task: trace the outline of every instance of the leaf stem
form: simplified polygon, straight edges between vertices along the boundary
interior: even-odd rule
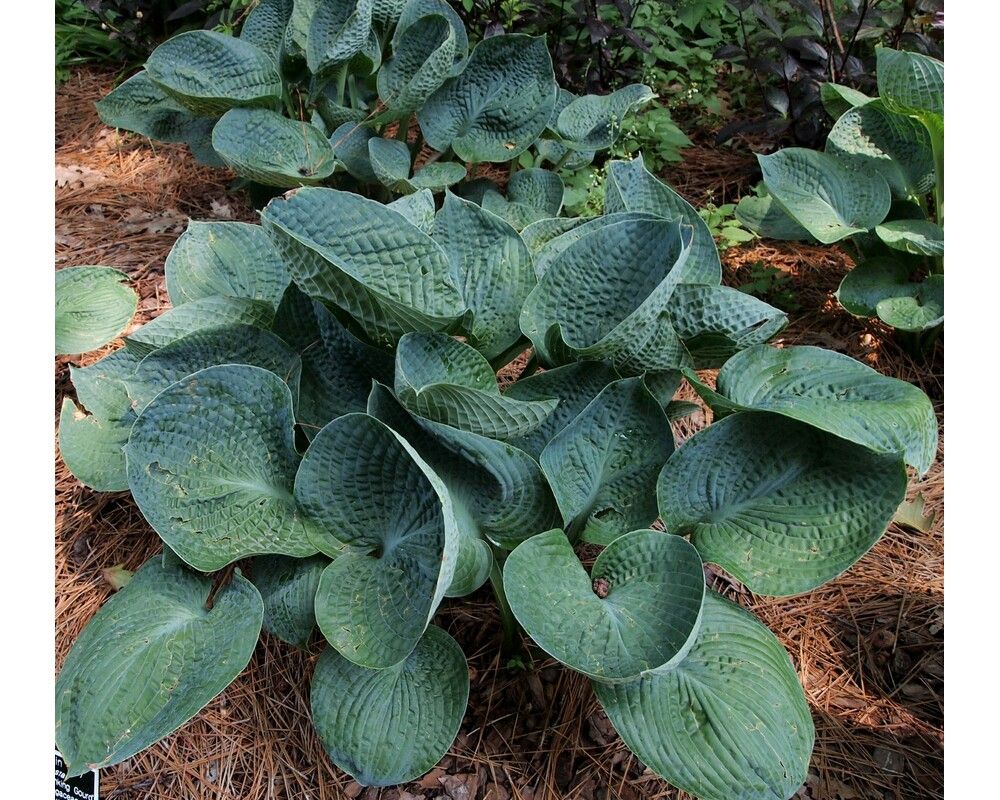
[[[497,600],[503,632],[502,648],[504,655],[511,656],[518,654],[521,650],[520,627],[511,609],[503,586],[502,565],[506,558],[506,553],[494,547],[493,552],[493,562],[490,574],[490,581]]]

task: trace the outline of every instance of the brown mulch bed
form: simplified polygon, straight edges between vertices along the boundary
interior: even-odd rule
[[[102,796],[110,800],[166,799],[253,800],[293,798],[387,800],[635,800],[684,797],[640,765],[615,735],[584,678],[545,660],[529,672],[508,670],[498,657],[499,626],[488,590],[443,608],[436,619],[464,646],[472,673],[470,704],[458,740],[441,765],[418,782],[392,789],[363,789],[329,763],[309,723],[308,683],[321,642],[307,654],[265,635],[245,673],[181,731],[121,765],[102,771]],[[819,800],[922,799],[943,797],[943,447],[928,476],[912,484],[911,497],[920,491],[938,518],[930,534],[917,534],[893,526],[873,550],[845,575],[807,596],[779,599],[755,597],[722,575],[715,576],[716,588],[756,612],[790,650],[808,695],[818,730],[809,781],[798,797]],[[254,210],[227,189],[229,174],[197,166],[181,147],[148,143],[104,128],[91,105],[111,85],[111,74],[80,70],[57,95],[56,267],[102,263],[126,270],[141,293],[139,323],[167,307],[162,268],[164,257],[189,218],[255,220]],[[119,563],[134,570],[161,545],[127,494],[96,494],[78,484],[56,454],[56,650],[59,665],[81,629],[112,591],[101,571]],[[817,344],[851,354],[884,372],[919,383],[942,409],[941,348],[929,366],[915,363],[876,325],[847,316],[830,297],[851,261],[836,249],[777,243],[758,243],[725,252],[726,283],[739,284],[756,261],[774,265],[791,275],[790,285],[801,307],[780,342]],[[688,171],[687,192],[696,200],[709,185],[730,186],[724,171],[733,167],[705,152]],[[66,357],[55,366],[56,404],[71,390]],[[684,437],[705,423],[699,413],[677,430]]]

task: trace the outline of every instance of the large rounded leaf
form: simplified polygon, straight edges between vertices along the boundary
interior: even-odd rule
[[[316,624],[314,605],[321,574],[329,563],[329,559],[321,555],[308,558],[294,558],[277,555],[266,555],[254,559],[251,578],[261,595],[264,608],[263,629],[285,642],[300,648],[307,648]]]
[[[195,117],[169,96],[149,78],[147,72],[143,70],[122,83],[94,105],[102,121],[111,127],[124,129],[159,141],[170,142],[185,142],[189,137]]]
[[[809,707],[788,654],[772,633],[751,615],[711,592],[706,595],[698,638],[688,655],[675,669],[622,684],[594,683],[595,692],[614,726],[630,749],[648,766],[672,784],[705,800],[786,800],[797,791],[805,779],[815,735]]]
[[[214,295],[199,298],[169,309],[128,336],[125,341],[127,347],[136,355],[143,356],[174,341],[197,331],[221,325],[242,324],[265,328],[270,326],[274,317],[274,307],[268,302],[240,297]]]
[[[377,83],[379,96],[392,115],[402,117],[419,109],[430,96],[450,77],[455,60],[457,43],[455,27],[441,14],[430,14],[419,19],[394,37],[392,58],[378,72]]]
[[[767,156],[757,155],[768,191],[774,200],[795,220],[820,242],[828,244],[872,229],[885,218],[890,208],[891,198],[888,184],[876,169],[856,167],[829,154],[792,146]]]
[[[336,69],[343,66],[366,47],[371,32],[372,14],[372,0],[326,0],[317,4],[309,26],[306,49],[307,67],[319,81],[327,80]]]
[[[473,163],[510,161],[524,152],[545,129],[555,101],[555,85],[552,64],[544,39],[518,34],[494,36],[481,41],[474,50],[463,72],[447,82],[429,98],[418,112],[418,120],[428,144],[440,151],[451,148],[460,159]]]
[[[403,40],[406,33],[422,19],[432,15],[442,16],[448,21],[454,32],[455,40],[455,62],[451,68],[451,75],[456,75],[461,72],[468,58],[469,45],[468,36],[462,18],[447,0],[403,0],[403,6],[398,15],[398,20],[392,38],[392,48],[394,52],[403,47]],[[399,2],[399,0],[375,0],[376,4],[390,2]]]
[[[609,166],[604,213],[608,214],[621,211],[641,212],[656,215],[666,219],[678,219],[693,229],[693,239],[690,260],[690,274],[686,277],[687,282],[714,285],[721,283],[722,270],[717,248],[711,233],[696,209],[675,191],[648,171],[641,155],[630,161],[611,161]]]
[[[138,297],[128,284],[128,279],[121,271],[107,267],[88,266],[64,268],[55,272],[55,349],[57,354],[70,354],[83,353],[99,348],[119,336],[129,326],[138,304]]]
[[[923,331],[940,325],[944,319],[944,275],[937,274],[930,276],[917,287],[917,291],[911,295],[907,294],[885,298],[876,305],[876,312],[879,318],[892,327],[904,331]]]
[[[658,219],[657,215],[639,212],[616,212],[586,220],[570,220],[574,223],[569,229],[555,235],[535,248],[535,272],[539,278],[545,273],[552,262],[572,244],[595,233],[603,228],[623,222],[632,222]],[[546,222],[543,220],[538,223],[534,223],[522,232],[522,237],[537,225]],[[528,235],[537,237],[537,233]]]
[[[738,410],[769,411],[795,419],[880,453],[899,454],[922,474],[928,470],[935,456],[937,444],[937,422],[930,400],[920,389],[903,381],[885,376],[845,355],[812,346],[797,346],[780,349],[759,345],[741,352],[729,360],[719,373],[716,393],[702,385],[692,373],[685,373],[693,386],[719,415]]]
[[[291,119],[271,110],[237,108],[225,113],[213,129],[212,146],[232,170],[242,177],[268,186],[291,187],[320,183],[332,174],[336,165],[332,147],[322,131],[309,123]]]
[[[526,540],[511,553],[504,565],[504,588],[514,615],[536,643],[562,663],[597,680],[613,682],[633,679],[643,674],[668,669],[681,660],[696,639],[706,589],[700,554],[685,540],[659,531],[637,530],[616,539],[597,557],[589,577],[564,533],[554,529]]]
[[[556,364],[582,359],[609,360],[626,373],[636,374],[649,370],[668,370],[690,363],[690,357],[674,329],[667,311],[675,287],[687,279],[692,240],[683,238],[680,222],[657,218],[632,218],[596,229],[590,234],[576,241],[554,258],[528,297],[521,314],[521,329],[531,340],[543,363]]]
[[[342,163],[350,175],[360,181],[367,183],[375,183],[379,180],[370,161],[369,148],[369,141],[378,137],[376,132],[370,127],[362,125],[358,120],[348,120],[335,129],[330,138],[330,142],[337,160]]]
[[[457,556],[458,536],[450,496],[440,480],[404,440],[381,422],[365,414],[349,414],[332,421],[318,433],[305,454],[295,482],[295,496],[322,529],[313,537],[322,551],[336,558],[321,576],[315,607],[318,624],[325,637],[346,659],[363,666],[381,669],[397,663],[411,653],[428,625],[451,582]]]
[[[820,98],[824,108],[832,119],[836,120],[851,109],[869,102],[873,99],[862,92],[845,85],[829,82],[821,84],[820,91]]]
[[[859,559],[880,538],[905,495],[907,480],[904,464],[896,456],[881,455],[791,419],[766,413],[738,413],[715,423],[689,440],[666,462],[656,487],[660,512],[669,532],[690,536],[704,559],[721,565],[757,594],[788,595],[808,591],[839,575]]]
[[[881,99],[892,107],[906,113],[919,112],[940,116],[944,115],[944,65],[941,61],[919,53],[885,48],[876,48],[878,91]]]
[[[263,301],[276,308],[290,280],[288,271],[277,250],[261,226],[238,222],[205,222],[192,220],[183,234],[177,239],[166,259],[164,267],[167,288],[172,304],[178,306],[189,301],[220,295]]]
[[[522,239],[533,255],[537,254],[551,241],[581,225],[591,221],[596,218],[556,217],[542,219],[527,226],[520,233]]]
[[[879,317],[897,329],[918,331],[941,324],[944,315],[943,276],[933,275],[921,281],[911,281],[915,265],[904,257],[894,258],[876,258],[862,261],[845,276],[837,292],[837,298],[847,311],[861,317]]]
[[[660,405],[646,387],[642,378],[630,378],[611,383],[571,422],[546,445],[540,457],[540,464],[551,486],[569,531],[589,541],[606,544],[628,531],[650,524],[656,519],[656,480],[663,465],[673,450],[674,443],[669,423]]]
[[[71,777],[122,762],[181,727],[230,684],[248,663],[260,633],[263,610],[260,594],[237,570],[230,582],[215,592],[211,608],[205,606],[213,587],[213,580],[190,572],[179,565],[168,566],[156,555],[133,576],[127,585],[105,603],[80,635],[69,654],[56,683],[56,741]]]
[[[409,656],[397,664],[381,670],[366,669],[345,659],[332,648],[327,648],[319,659],[312,679],[311,702],[313,722],[328,754],[335,764],[365,786],[392,786],[415,779],[432,768],[445,754],[457,735],[468,702],[469,678],[467,662],[458,644],[442,629],[431,625]]]
[[[291,17],[294,0],[261,0],[253,8],[243,23],[240,33],[240,38],[254,45],[266,53],[277,63],[280,58],[282,45],[288,23]]]
[[[273,200],[263,211],[264,226],[284,255],[294,281],[308,295],[338,306],[351,314],[372,341],[392,346],[406,332],[417,330],[441,330],[449,328],[466,313],[465,302],[452,276],[452,265],[446,253],[433,239],[397,212],[381,204],[348,192],[306,187],[290,197]]]
[[[433,233],[435,212],[436,210],[433,195],[429,189],[422,189],[414,194],[401,197],[389,203],[386,207],[396,211],[415,226],[427,234]]]
[[[777,240],[812,241],[813,237],[801,224],[794,219],[768,194],[760,196],[746,196],[740,199],[734,212],[736,219],[747,228],[762,237]]]
[[[276,62],[266,53],[247,41],[213,31],[195,30],[173,36],[157,47],[146,62],[146,71],[152,81],[183,106],[197,115],[217,116],[234,107],[247,106],[271,107],[281,100],[282,83]]]
[[[655,96],[650,88],[642,84],[631,84],[608,95],[588,95],[574,99],[563,108],[556,121],[556,130],[566,145],[575,150],[593,151],[607,148],[614,144],[620,134],[625,117],[634,109],[651,101]]]
[[[494,372],[484,357],[471,347],[443,334],[408,334],[400,340],[396,355],[395,391],[404,406],[412,412],[428,419],[492,438],[502,440],[523,436],[541,424],[559,403],[557,399],[522,402],[501,396]]]
[[[305,557],[317,552],[307,533],[310,526],[291,493],[299,458],[294,446],[292,396],[288,387],[275,373],[254,366],[222,365],[199,371],[163,390],[145,409],[133,427],[126,449],[127,473],[132,494],[142,513],[163,539],[185,562],[202,571],[213,571],[246,556],[269,553]]]
[[[914,219],[898,219],[876,226],[876,233],[880,240],[893,249],[915,255],[924,255],[938,257],[944,256],[944,230],[933,221]]]

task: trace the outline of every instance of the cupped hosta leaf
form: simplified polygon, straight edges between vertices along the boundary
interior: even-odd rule
[[[460,159],[470,162],[505,162],[515,158],[528,148],[545,128],[555,101],[555,85],[552,64],[544,39],[518,34],[493,36],[478,43],[461,74],[449,80],[429,98],[416,115],[428,144],[440,151],[451,148]]]
[[[892,249],[916,255],[944,256],[944,230],[936,223],[926,220],[901,219],[887,222],[875,227],[876,233],[881,240]]]
[[[251,578],[261,595],[263,602],[263,629],[285,642],[300,648],[307,648],[316,624],[314,605],[321,574],[330,562],[325,556],[319,555],[309,558],[295,558],[277,555],[266,555],[254,559]]]
[[[428,234],[433,232],[436,208],[432,192],[426,189],[422,189],[411,195],[407,195],[388,203],[386,207],[397,212],[413,225]]]
[[[447,335],[412,333],[400,339],[396,355],[395,392],[402,404],[411,412],[430,420],[499,440],[523,436],[539,426],[558,405],[558,399],[527,401],[514,400],[501,395],[494,372],[487,360],[473,348]]]
[[[69,654],[56,683],[56,742],[72,776],[121,762],[180,728],[229,685],[249,662],[260,632],[263,609],[259,593],[237,570],[230,581],[215,593],[211,609],[205,607],[214,582],[180,566],[165,566],[159,556],[154,556],[99,610],[80,635]]]
[[[378,178],[370,161],[369,150],[369,141],[377,136],[376,132],[369,127],[363,126],[357,121],[348,121],[339,126],[330,137],[330,142],[337,160],[342,163],[350,175],[358,180],[368,183],[378,183]]]
[[[133,497],[145,517],[168,545],[190,566],[210,572],[249,555],[276,554],[304,557],[315,554],[317,548],[310,542],[308,530],[312,524],[298,507],[291,492],[299,458],[294,446],[292,395],[283,380],[268,370],[246,365],[220,365],[194,373],[164,390],[148,405],[134,425],[126,449],[127,474]]]
[[[569,147],[557,141],[548,139],[538,139],[535,144],[536,149],[543,163],[560,164],[566,169],[572,171],[582,169],[592,163],[596,155],[596,151],[588,150],[571,151]]]
[[[944,117],[944,65],[941,61],[919,53],[885,48],[876,48],[878,90],[881,100],[891,107],[904,113],[920,112]]]
[[[406,32],[422,18],[432,15],[442,16],[447,20],[454,30],[456,41],[455,63],[452,71],[452,75],[460,73],[468,55],[469,45],[468,36],[462,18],[447,0],[405,0],[393,33],[392,46],[395,50]]]
[[[830,154],[791,146],[768,156],[758,155],[758,159],[768,191],[774,200],[818,241],[828,244],[871,229],[884,219],[889,210],[891,198],[888,184],[879,172],[870,168],[855,167]]]
[[[489,359],[497,358],[520,339],[519,317],[521,307],[535,283],[531,256],[516,230],[507,223],[473,203],[448,193],[441,210],[436,216],[432,237],[444,250],[451,262],[455,284],[460,287],[466,305],[473,314],[471,324],[466,327],[469,343]]]
[[[376,384],[369,399],[368,412],[392,427],[414,447],[446,485],[455,506],[457,519],[463,534],[463,550],[470,550],[470,557],[458,559],[474,562],[478,567],[471,571],[479,582],[466,587],[469,592],[486,580],[492,560],[488,548],[470,546],[467,542],[484,538],[509,549],[524,539],[560,523],[558,509],[537,462],[526,453],[510,445],[409,414],[383,385]]]
[[[304,62],[306,55],[310,25],[318,7],[323,0],[293,0],[293,7],[283,40],[282,67],[299,66],[292,63],[300,59]],[[299,68],[305,69],[304,63]]]
[[[700,383],[691,371],[685,373],[698,392],[719,415],[738,410],[770,411],[805,423],[880,453],[900,454],[923,475],[934,460],[937,444],[937,422],[930,400],[920,389],[903,381],[883,375],[846,355],[811,346],[796,346],[779,349],[762,345],[745,350],[727,361],[718,375],[718,391],[714,392]]]
[[[307,294],[348,311],[373,342],[391,345],[407,332],[417,330],[444,330],[454,326],[467,310],[461,292],[453,280],[451,262],[441,246],[397,212],[377,202],[347,192],[307,187],[288,197],[271,201],[262,214],[264,226],[284,256],[294,281]]]
[[[753,616],[710,591],[705,597],[699,634],[691,651],[675,669],[622,684],[593,683],[596,695],[627,746],[648,766],[670,783],[705,800],[783,800],[793,795],[805,780],[815,734],[807,702],[791,660],[775,636]]]
[[[711,233],[695,208],[670,187],[658,179],[647,170],[640,155],[631,161],[612,161],[609,166],[604,212],[608,214],[620,211],[643,212],[657,215],[666,219],[678,219],[694,229],[688,282],[712,285],[718,285],[721,281],[722,270],[717,248]]]
[[[365,411],[373,379],[392,382],[393,362],[391,355],[364,343],[351,334],[321,302],[311,300],[292,284],[287,291],[278,309],[273,330],[300,354],[302,365],[296,419],[309,439],[330,421],[346,413]]]
[[[403,439],[381,422],[365,414],[348,414],[328,423],[311,442],[295,480],[295,496],[320,527],[314,538],[321,550],[336,558],[321,576],[315,608],[318,625],[325,637],[345,658],[362,666],[380,669],[397,664],[415,649],[451,582],[458,551],[458,535],[450,496],[438,477]]]
[[[916,297],[921,291],[922,281],[914,281],[910,278],[920,267],[911,260],[903,256],[895,258],[879,257],[864,260],[848,272],[842,281],[836,295],[839,302],[851,314],[861,317],[877,317],[877,307],[880,302],[888,298],[901,297]]]
[[[632,110],[651,101],[655,96],[650,88],[642,84],[631,84],[606,96],[588,95],[574,99],[563,108],[556,121],[556,131],[568,146],[575,150],[593,151],[607,148],[614,144],[620,134],[624,119]]]
[[[301,361],[298,355],[276,335],[258,327],[246,325],[226,325],[200,330],[179,339],[145,356],[137,366],[128,383],[128,391],[136,413],[140,414],[157,395],[172,384],[200,370],[223,364],[237,364],[250,365],[271,371],[287,384],[294,400],[298,399],[301,370]]]
[[[769,195],[749,196],[741,198],[733,214],[739,222],[762,237],[777,240],[811,241],[813,237],[805,228],[794,219]]]
[[[537,254],[551,241],[581,225],[589,222],[594,218],[558,217],[542,219],[527,226],[520,233],[522,239],[533,255]]]
[[[171,142],[186,142],[189,135],[194,117],[156,85],[143,70],[122,83],[95,104],[98,114],[103,122],[111,127],[120,128],[131,131],[158,141]]]
[[[151,80],[185,108],[198,115],[217,116],[234,107],[254,106],[271,107],[281,100],[282,83],[276,62],[265,52],[247,41],[213,31],[196,30],[182,33],[168,39],[157,47],[146,62],[146,71]]]
[[[911,294],[903,294],[885,298],[876,305],[877,316],[893,328],[905,331],[920,331],[935,327],[944,321],[944,275],[937,274],[930,276],[917,286],[917,290]]]
[[[242,324],[265,328],[270,326],[274,318],[275,308],[268,302],[246,298],[215,295],[198,298],[169,309],[128,336],[125,341],[127,347],[136,355],[143,356],[178,339],[200,330],[221,325]]]
[[[129,326],[138,304],[138,297],[128,284],[128,277],[117,269],[98,266],[60,268],[55,274],[55,350],[57,354],[75,354],[95,350],[116,338]]]
[[[439,191],[456,184],[465,179],[467,172],[465,166],[456,162],[434,162],[419,168],[413,175],[410,180],[414,191],[425,189]]]
[[[464,654],[452,637],[438,626],[430,626],[411,653],[399,663],[380,670],[367,669],[350,661],[328,647],[319,659],[312,679],[311,698],[312,719],[329,757],[340,768],[365,786],[394,786],[417,778],[432,768],[446,753],[456,737],[467,705],[469,690],[469,672]]]
[[[372,11],[373,26],[383,31],[388,30],[397,23],[404,8],[408,4],[408,0],[373,0]]]
[[[564,532],[552,530],[530,538],[512,551],[503,568],[504,588],[512,610],[529,635],[545,651],[573,669],[600,681],[617,682],[669,668],[681,661],[697,635],[706,588],[700,555],[688,541],[659,531],[635,530],[616,539],[597,556],[589,577]]]
[[[588,541],[606,544],[628,531],[650,524],[656,519],[656,479],[674,447],[671,429],[661,407],[640,378],[630,378],[611,383],[571,422],[551,439],[540,456],[540,463],[555,496],[568,530]]]
[[[456,55],[457,44],[455,27],[442,14],[429,14],[416,20],[394,37],[392,57],[378,73],[377,82],[379,96],[393,116],[402,117],[419,109],[424,103],[451,75]]]
[[[904,465],[896,456],[879,454],[786,417],[763,413],[740,413],[724,418],[691,438],[666,462],[656,487],[661,516],[669,532],[689,536],[705,560],[719,564],[757,594],[788,595],[808,591],[839,575],[865,554],[882,535],[905,494],[907,481]]]
[[[374,137],[368,140],[369,162],[375,175],[381,183],[395,192],[405,194],[411,193],[416,190],[409,181],[411,162],[411,154],[406,143],[393,139],[386,139],[379,137]]]
[[[261,0],[251,11],[245,20],[240,32],[240,38],[256,46],[272,58],[277,64],[280,60],[281,50],[287,26],[291,17],[294,0]]]
[[[931,141],[926,129],[914,119],[888,110],[881,101],[874,101],[850,110],[838,119],[827,139],[825,151],[863,170],[874,170],[883,176],[895,196],[904,198],[914,196],[918,197],[932,190],[935,182],[934,163]]]
[[[682,284],[676,288],[668,308],[671,323],[690,354],[697,369],[719,368],[729,358],[742,350],[768,341],[787,325],[788,319],[785,313],[757,298],[729,287]]]
[[[314,76],[321,81],[330,77],[333,70],[344,65],[360,52],[368,43],[372,19],[372,0],[325,0],[317,4],[309,26],[306,48],[307,66]]]
[[[863,105],[873,99],[862,92],[845,85],[828,82],[821,85],[820,94],[821,101],[828,114],[835,120],[853,108]]]
[[[120,348],[87,367],[78,367],[70,366],[70,375],[79,401],[89,412],[110,420],[120,420],[128,416],[132,411],[131,401],[128,396],[128,383],[141,359],[126,348]]]
[[[178,238],[167,257],[164,266],[168,294],[173,305],[178,306],[187,302],[220,295],[262,301],[276,308],[291,279],[279,253],[261,226],[238,222],[204,222],[192,220],[183,234]]]
[[[227,165],[212,146],[212,134],[218,119],[217,117],[192,117],[192,122],[185,128],[183,140],[188,146],[193,156],[202,165],[214,167],[223,167]]]
[[[564,191],[564,185],[560,177],[554,172],[538,168],[531,168],[516,171],[507,184],[508,199],[512,202],[523,204],[544,212],[546,217],[556,217],[562,210]]]
[[[575,241],[553,259],[526,300],[521,315],[521,326],[544,364],[558,364],[581,359],[609,360],[627,375],[652,370],[670,370],[689,363],[691,359],[673,327],[667,312],[675,287],[687,279],[692,240],[684,240],[680,222],[656,218],[629,219],[596,229],[593,233]]]
[[[330,143],[320,130],[309,123],[290,119],[272,110],[239,108],[228,111],[215,126],[212,136],[212,146],[230,168],[239,175],[265,185],[283,187],[291,187],[319,183],[333,173],[336,163]]]
[[[588,220],[573,220],[575,224],[557,235],[553,236],[538,248],[535,254],[535,272],[540,278],[555,258],[575,242],[592,234],[605,227],[622,222],[659,219],[656,215],[636,212],[618,212],[608,214]],[[522,238],[528,229],[522,232]]]
[[[523,437],[511,439],[509,443],[527,452],[537,459],[551,439],[568,425],[608,385],[622,377],[606,362],[582,361],[538,373],[514,383],[506,391],[504,395],[512,399],[524,401],[536,401],[555,397],[559,399],[559,404],[540,426]]]
[[[126,491],[128,487],[123,449],[127,441],[132,419],[127,424],[122,420],[110,420],[94,414],[88,414],[67,397],[63,399],[60,417],[58,438],[61,457],[72,475],[85,485],[97,491]]]

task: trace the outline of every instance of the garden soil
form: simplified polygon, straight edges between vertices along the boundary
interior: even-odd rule
[[[528,671],[508,669],[498,656],[499,624],[487,589],[445,605],[435,620],[459,640],[469,660],[472,686],[468,711],[457,741],[440,765],[419,781],[395,789],[364,789],[328,761],[309,721],[309,679],[322,642],[305,653],[264,635],[246,671],[186,727],[139,755],[101,773],[104,800],[431,800],[649,800],[687,798],[653,775],[621,743],[595,699],[586,679],[540,657]],[[943,797],[943,448],[927,477],[911,484],[910,498],[920,493],[936,521],[926,534],[892,526],[875,548],[844,576],[805,596],[780,599],[755,597],[725,575],[708,571],[716,589],[753,611],[774,630],[791,655],[808,696],[818,733],[807,783],[796,797],[817,800],[922,800]],[[231,174],[198,166],[181,146],[160,145],[104,127],[92,105],[111,86],[114,74],[83,70],[58,89],[56,108],[56,267],[99,263],[125,270],[141,294],[137,325],[168,308],[163,272],[163,258],[190,218],[255,221],[255,211],[227,189]],[[126,493],[98,494],[83,487],[67,472],[56,451],[55,603],[57,666],[81,630],[113,590],[104,572],[117,564],[134,570],[161,548],[158,540]],[[921,385],[942,411],[943,389],[940,345],[929,365],[916,363],[892,343],[885,329],[847,315],[831,297],[851,261],[835,249],[764,241],[725,251],[726,283],[739,286],[763,263],[783,270],[797,310],[778,344],[814,344],[850,354],[881,371]],[[752,179],[753,161],[747,150],[721,152],[702,145],[663,176],[696,202],[725,202]],[[72,390],[67,366],[95,361],[103,352],[76,359],[58,358],[55,367],[55,410]],[[706,424],[704,410],[676,426],[679,440]]]

